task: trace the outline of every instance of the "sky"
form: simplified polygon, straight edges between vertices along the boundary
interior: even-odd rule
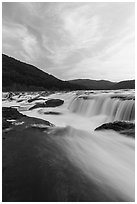
[[[132,2],[123,2],[125,3],[115,2],[98,3],[90,2],[58,2],[54,3],[42,2],[35,3],[23,2],[2,2],[2,52],[8,55],[33,65],[63,80],[67,80],[79,78],[97,79],[104,79],[114,81],[118,81],[135,78],[135,50],[134,46],[135,42],[135,4]]]

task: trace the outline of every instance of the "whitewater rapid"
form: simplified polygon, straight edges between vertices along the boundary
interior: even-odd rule
[[[100,187],[101,187],[105,194],[111,193],[119,197],[125,201],[134,201],[135,197],[135,142],[133,138],[127,137],[111,130],[95,132],[94,129],[105,122],[112,122],[116,120],[134,122],[135,118],[135,103],[133,93],[125,91],[125,96],[123,92],[115,93],[110,93],[108,90],[108,93],[103,93],[99,92],[89,93],[72,92],[68,93],[56,93],[44,98],[45,99],[54,98],[63,99],[65,103],[61,106],[53,108],[40,108],[29,111],[28,107],[32,105],[25,102],[17,103],[14,101],[10,103],[17,107],[18,105],[18,110],[23,114],[31,117],[35,117],[43,119],[52,123],[57,127],[52,129],[49,133],[54,142],[56,142],[68,157],[71,162],[77,167],[93,182]],[[44,113],[49,111],[61,113],[59,115],[47,115]],[[5,106],[9,106],[9,103],[4,102]]]

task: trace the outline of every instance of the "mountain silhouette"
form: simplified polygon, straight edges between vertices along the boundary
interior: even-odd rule
[[[135,80],[131,80],[123,81],[117,83],[106,80],[100,80],[82,79],[78,79],[66,81],[61,80],[52,75],[49,74],[41,70],[34,66],[20,61],[4,54],[2,54],[2,91],[34,91],[51,90],[62,91],[83,90],[108,90],[113,89],[111,90],[120,89],[134,89],[135,87]]]

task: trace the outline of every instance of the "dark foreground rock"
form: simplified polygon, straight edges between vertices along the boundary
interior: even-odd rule
[[[43,103],[38,103],[34,105],[34,106],[29,109],[30,110],[36,109],[37,108],[50,107],[55,107],[60,106],[65,102],[63,100],[59,99],[50,99],[45,102]]]
[[[109,129],[116,131],[117,131],[121,134],[123,134],[134,138],[135,136],[135,124],[130,122],[118,121],[116,121],[112,123],[106,123],[96,128],[95,131],[100,130],[111,130]]]
[[[7,107],[3,107],[2,110],[2,118],[9,119],[19,119],[26,116],[24,116],[24,115],[18,112],[15,108]]]
[[[15,108],[7,107],[3,107],[2,110],[2,129],[6,129],[12,126],[12,122],[11,122],[7,120],[12,120],[21,119],[22,117],[26,117],[24,115],[18,112]]]

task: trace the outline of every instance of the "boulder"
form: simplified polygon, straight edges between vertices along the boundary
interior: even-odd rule
[[[50,107],[56,107],[61,105],[65,102],[63,100],[59,99],[50,99],[45,102],[43,103],[38,103],[31,107],[30,108],[29,110],[32,110],[37,108]]]
[[[63,100],[59,99],[50,99],[46,101],[46,107],[54,107],[62,105],[64,102]]]
[[[127,135],[128,136],[135,137],[135,124],[130,122],[120,121],[114,121],[116,122],[111,123],[113,122],[109,123],[106,123],[96,128],[95,131],[100,130],[113,130],[119,132],[121,134]]]

